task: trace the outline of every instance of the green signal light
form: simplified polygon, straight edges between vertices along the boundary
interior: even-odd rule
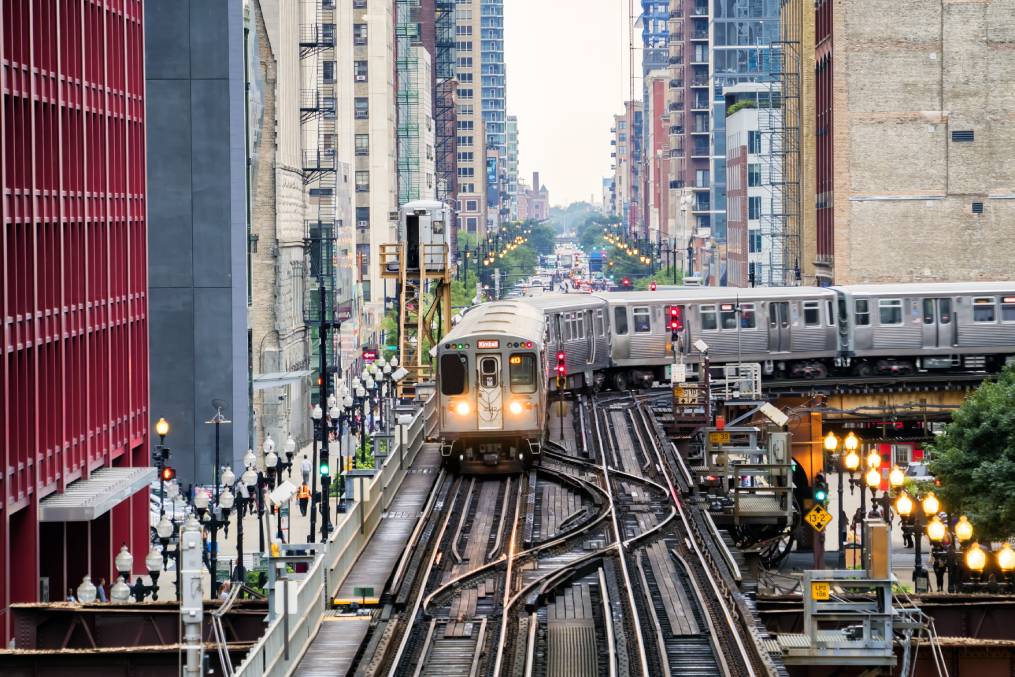
[[[319,466],[320,474],[324,476],[330,475],[330,468],[328,463],[321,462],[320,467]]]
[[[827,498],[827,492],[819,488],[815,493],[815,500],[820,502],[824,502]]]

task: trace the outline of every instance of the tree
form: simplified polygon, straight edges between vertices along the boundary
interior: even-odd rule
[[[967,514],[976,527],[979,538],[1000,538],[1012,535],[1015,518],[1015,410],[1015,365],[1008,365],[996,381],[984,382],[955,413],[945,431],[931,446],[929,469],[941,483],[939,492],[946,510],[951,514]]]

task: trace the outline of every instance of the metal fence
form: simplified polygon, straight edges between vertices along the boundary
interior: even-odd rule
[[[391,449],[379,471],[371,478],[354,481],[363,484],[363,491],[341,525],[330,534],[326,548],[318,554],[308,571],[298,582],[295,609],[291,604],[267,626],[266,631],[235,670],[236,677],[288,677],[294,670],[319,629],[331,599],[365,547],[395,495],[407,471],[424,443],[426,418],[432,415],[433,397],[421,406],[414,405],[410,423],[397,425]],[[410,415],[404,412],[399,420],[405,421]]]

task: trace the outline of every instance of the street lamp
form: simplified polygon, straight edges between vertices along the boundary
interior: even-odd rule
[[[164,445],[165,437],[170,433],[170,425],[165,418],[160,417],[155,426],[155,431],[159,436],[159,443],[156,448],[157,453],[156,464],[159,469],[160,487],[160,515],[164,513],[164,501],[165,497],[164,484],[166,477],[164,470],[167,462],[170,456],[170,449]]]
[[[965,555],[965,562],[968,569],[972,572],[974,583],[978,582],[986,564],[986,554],[978,543],[973,543],[967,551]]]
[[[927,581],[928,577],[922,562],[922,538],[926,518],[933,516],[939,527],[932,522],[927,523],[928,538],[933,540],[936,535],[940,541],[944,534],[941,530],[945,526],[935,517],[941,505],[932,492],[924,497],[921,502],[921,510],[915,510],[915,503],[906,493],[902,493],[896,502],[896,509],[901,516],[907,517],[912,514],[914,515],[914,531],[915,545],[913,578],[914,586],[919,593],[922,581]]]
[[[290,477],[292,468],[293,460],[296,451],[297,445],[291,433],[288,436],[285,446],[286,462],[286,468]]]
[[[320,422],[323,418],[323,412],[320,402],[314,406],[311,412],[312,424],[312,466],[314,469],[311,474],[311,495],[310,532],[308,536],[308,542],[314,542],[316,530],[316,512],[319,508],[320,499],[318,495],[317,484],[317,478],[319,458],[318,442],[319,426]]]
[[[92,583],[89,575],[85,575],[78,587],[76,592],[78,602],[84,604],[89,604],[95,602],[97,595],[97,587]]]
[[[1015,568],[1015,552],[1009,543],[1005,542],[996,554],[997,563],[1006,583],[1010,588],[1012,581],[1012,573]]]

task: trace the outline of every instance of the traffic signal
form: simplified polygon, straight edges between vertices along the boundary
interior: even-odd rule
[[[631,286],[631,282],[629,278],[626,277],[622,279],[622,286],[626,288],[630,287]]]
[[[823,505],[827,505],[829,498],[828,484],[824,474],[819,473],[815,476],[814,491],[813,493],[815,502]]]
[[[557,352],[557,364],[556,368],[558,388],[562,388],[566,374],[566,354],[563,352]]]
[[[330,468],[328,460],[321,460],[319,467],[319,471],[321,476],[330,476]]]
[[[651,291],[656,291],[657,289],[657,285],[655,281],[651,281],[649,287]]]
[[[175,469],[169,466],[164,466],[161,471],[161,479],[166,482],[172,481],[176,477],[176,473]]]
[[[675,342],[678,338],[678,333],[683,330],[682,309],[678,306],[671,306],[669,310],[669,320],[668,325],[671,332],[671,340]]]

